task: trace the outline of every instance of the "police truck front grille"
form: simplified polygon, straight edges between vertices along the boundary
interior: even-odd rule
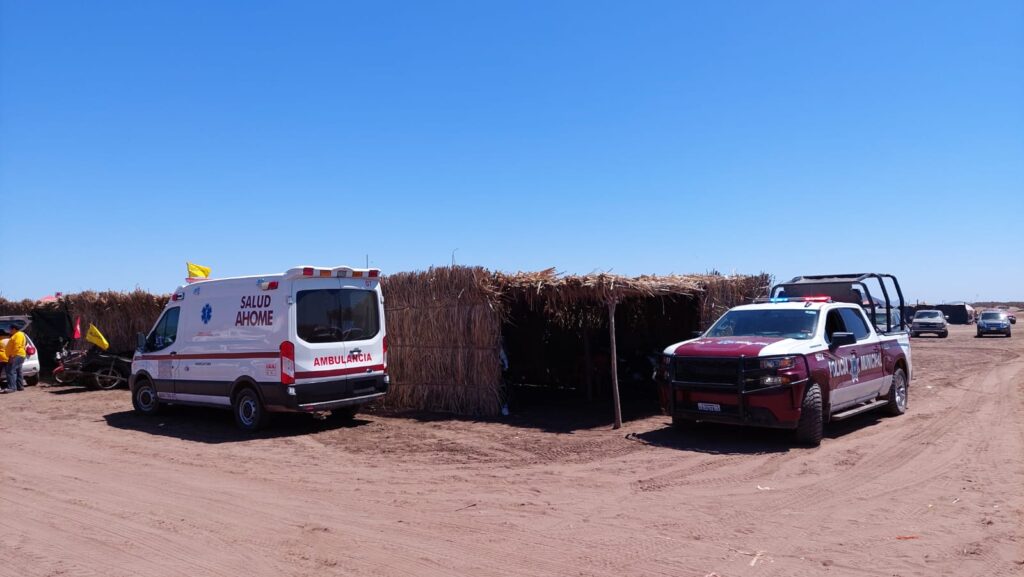
[[[687,358],[683,357],[675,359],[675,380],[690,383],[727,385],[736,385],[738,381],[741,358]]]

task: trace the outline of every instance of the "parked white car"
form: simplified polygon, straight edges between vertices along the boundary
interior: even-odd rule
[[[40,368],[38,352],[31,338],[26,333],[26,359],[23,365],[23,375],[27,385],[32,386],[38,384]],[[22,330],[29,325],[29,320],[27,316],[0,316],[0,330],[3,330],[3,335],[9,335],[11,331],[11,326],[17,326]],[[6,336],[0,339],[0,347],[6,347],[8,340]],[[5,371],[0,371],[0,382],[6,382],[6,376]]]

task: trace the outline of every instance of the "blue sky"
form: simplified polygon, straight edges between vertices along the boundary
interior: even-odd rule
[[[377,266],[387,272],[422,269],[452,261],[502,270],[558,269],[573,274],[609,269],[620,274],[767,271],[783,279],[799,274],[870,271],[895,272],[912,300],[1024,299],[1024,225],[1024,4],[1017,2],[405,2],[48,2],[0,0],[0,192],[7,229],[0,231],[0,296],[17,299],[89,289],[170,291],[184,279],[186,259],[211,266],[215,277],[275,272],[300,264]]]

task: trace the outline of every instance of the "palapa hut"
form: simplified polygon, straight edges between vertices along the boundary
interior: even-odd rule
[[[497,274],[482,268],[459,266],[385,276],[383,283],[389,340],[389,369],[393,386],[385,402],[391,407],[444,411],[472,415],[499,414],[511,391],[524,387],[566,392],[581,399],[614,397],[620,388],[612,386],[617,377],[626,390],[656,396],[650,378],[657,355],[665,346],[690,337],[694,330],[702,329],[730,307],[766,293],[771,280],[767,275],[725,277],[718,274],[626,277],[605,273],[582,275],[559,275],[552,269],[533,273]],[[618,359],[613,373],[611,358]],[[612,318],[616,330],[609,331]]]

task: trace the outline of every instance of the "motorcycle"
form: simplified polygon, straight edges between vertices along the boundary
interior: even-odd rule
[[[89,386],[93,386],[100,389],[109,390],[126,383],[131,372],[131,358],[104,352],[97,347],[93,347],[86,351],[78,350],[69,350],[66,345],[56,355],[58,364],[53,373],[54,380],[61,384],[71,385],[81,382]]]

